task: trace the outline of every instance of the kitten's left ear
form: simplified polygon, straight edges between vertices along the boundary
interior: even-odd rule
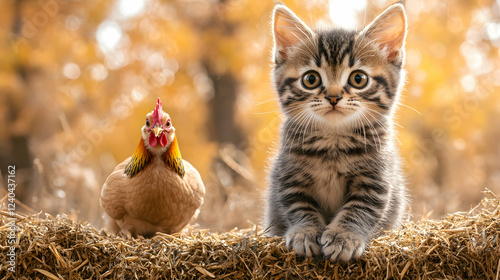
[[[404,44],[407,31],[407,22],[405,10],[402,4],[397,3],[397,4],[392,5],[381,14],[361,32],[360,36],[364,36],[369,39],[380,45],[381,49],[385,49],[388,53],[388,58],[391,62],[396,59],[403,59],[404,53]]]

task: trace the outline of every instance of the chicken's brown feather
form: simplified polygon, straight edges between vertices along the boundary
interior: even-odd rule
[[[174,170],[166,166],[160,158],[155,157],[143,170],[130,179],[122,172],[130,158],[120,164],[108,178],[102,191],[101,203],[106,212],[119,226],[122,230],[130,231],[132,235],[149,235],[159,231],[167,233],[173,233],[182,229],[190,220],[193,215],[203,202],[203,198],[205,191],[200,175],[188,161],[182,161],[185,168],[185,175],[182,179]],[[112,227],[109,221],[108,228]]]

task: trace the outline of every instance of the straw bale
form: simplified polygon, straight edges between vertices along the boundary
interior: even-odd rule
[[[500,209],[498,196],[487,190],[488,196],[477,207],[468,212],[451,214],[440,220],[425,220],[405,223],[401,229],[386,232],[371,242],[361,259],[348,263],[334,263],[324,260],[300,258],[286,248],[284,238],[271,238],[263,236],[257,227],[221,233],[213,233],[208,230],[192,230],[187,233],[170,235],[158,233],[151,239],[140,238],[136,239],[110,235],[84,222],[71,220],[64,215],[50,216],[16,214],[18,230],[16,247],[16,273],[8,272],[7,254],[11,248],[7,242],[10,229],[7,223],[11,213],[1,211],[0,234],[1,255],[0,260],[0,279],[98,279],[102,278],[111,279],[495,279],[499,280],[500,258],[499,240],[500,230]]]

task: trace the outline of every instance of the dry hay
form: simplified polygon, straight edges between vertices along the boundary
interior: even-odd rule
[[[35,279],[97,279],[101,278],[112,279],[212,279],[285,279],[434,279],[499,279],[500,259],[499,239],[500,217],[499,198],[487,190],[490,198],[486,198],[474,209],[467,213],[457,213],[449,215],[441,220],[426,220],[406,223],[401,230],[391,231],[371,242],[366,252],[360,260],[347,264],[337,264],[321,260],[310,260],[299,258],[286,249],[283,238],[268,238],[256,233],[257,229],[239,230],[218,234],[202,230],[185,234],[168,235],[159,233],[153,239],[130,239],[108,235],[83,222],[76,222],[64,216],[40,218],[36,215],[26,216],[17,214],[19,230],[18,234],[16,272],[12,274],[7,269],[8,235],[7,212],[3,211],[0,240],[2,255],[0,267],[0,278]]]

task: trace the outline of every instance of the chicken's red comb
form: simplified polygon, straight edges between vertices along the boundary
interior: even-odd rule
[[[159,97],[158,98],[157,103],[152,115],[152,119],[153,125],[158,124],[162,125],[162,116],[163,112],[162,107],[162,103]]]

